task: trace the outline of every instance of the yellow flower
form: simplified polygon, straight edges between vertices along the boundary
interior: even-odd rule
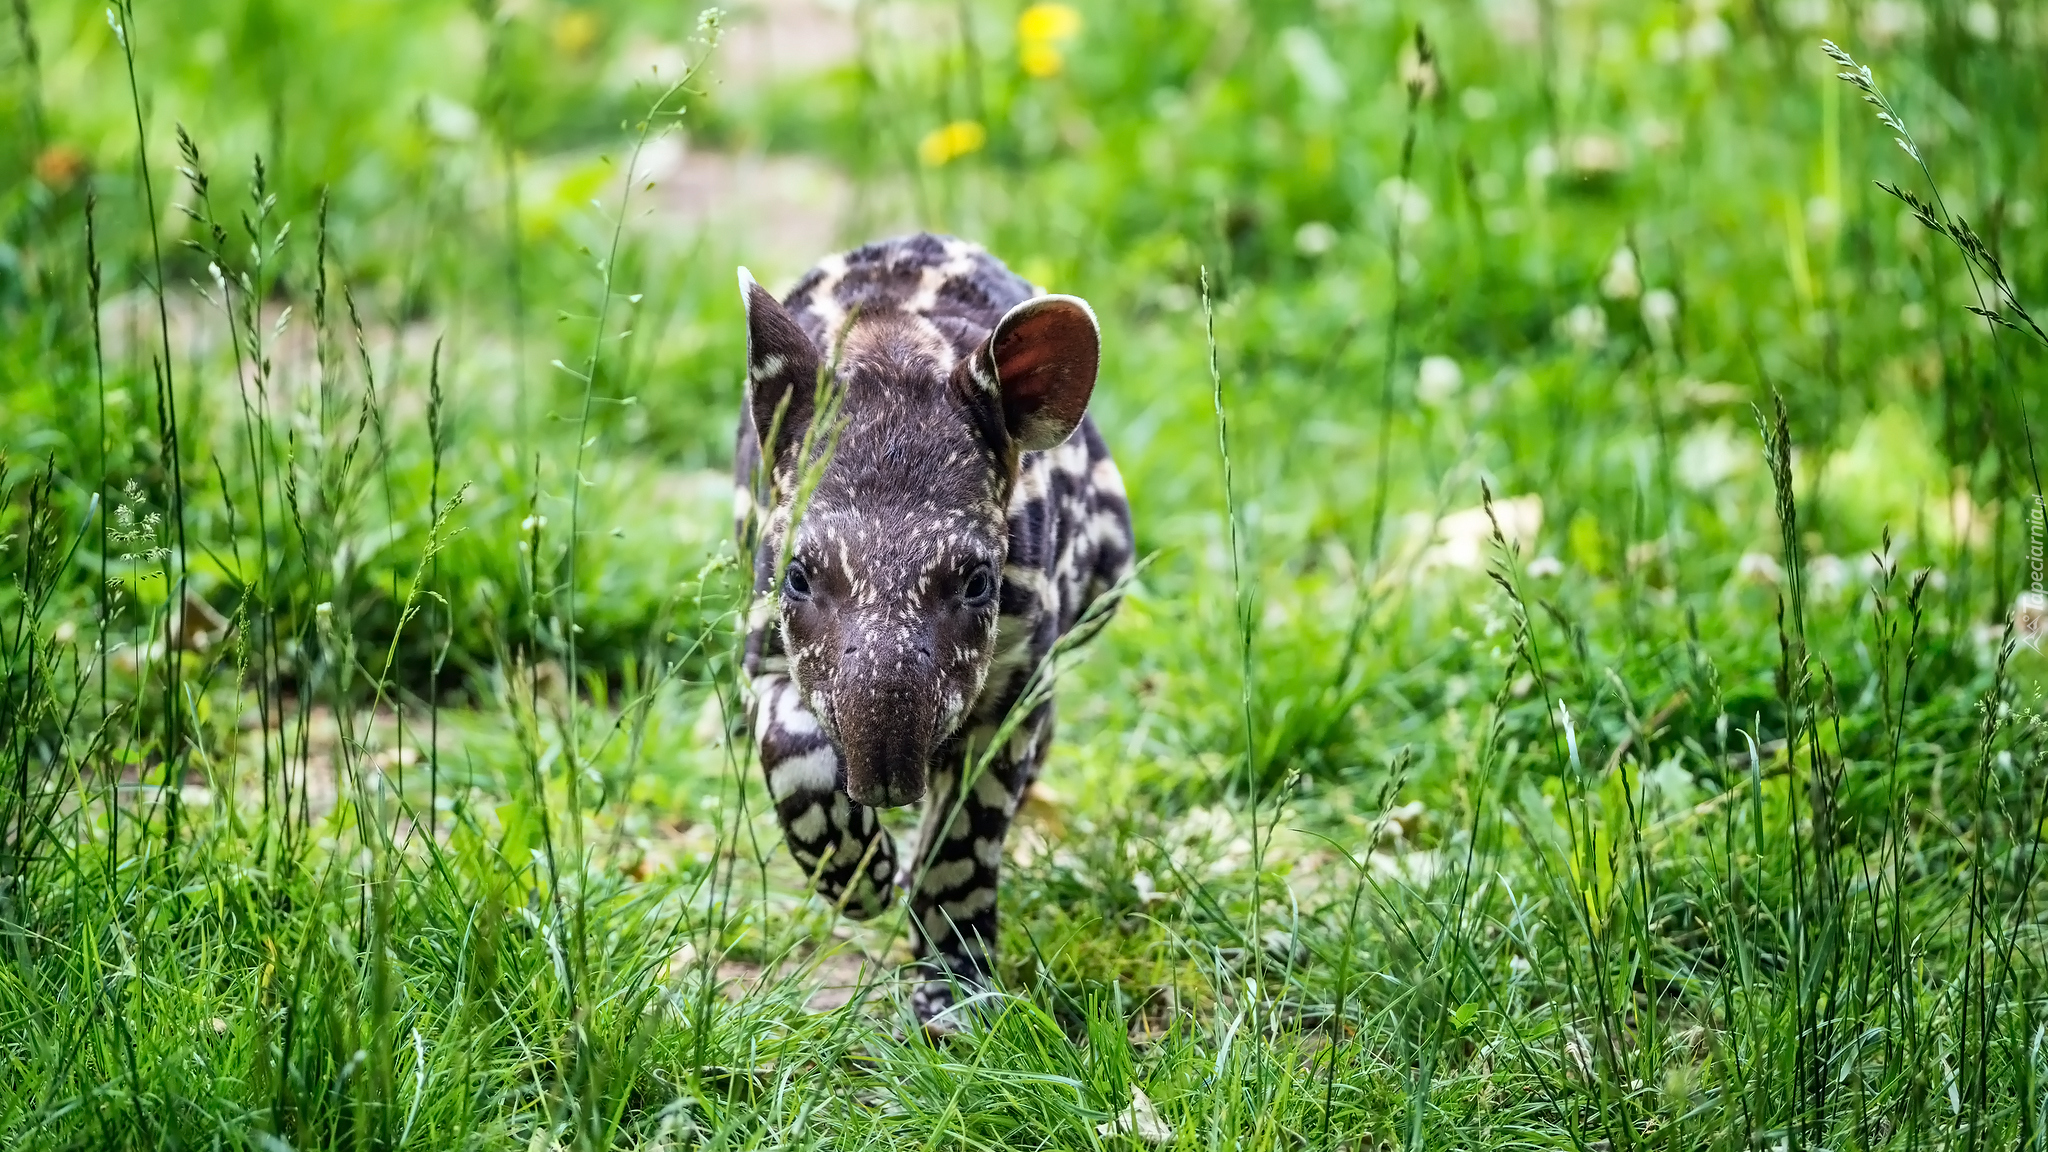
[[[1058,74],[1065,67],[1061,45],[1078,35],[1082,26],[1082,18],[1079,12],[1069,5],[1060,3],[1037,3],[1026,9],[1019,17],[1017,24],[1020,64],[1027,74],[1036,78],[1047,78]]]
[[[552,26],[552,39],[556,48],[565,56],[581,57],[597,40],[599,31],[597,17],[586,9],[571,9],[558,17]]]
[[[918,154],[922,163],[930,167],[942,166],[960,157],[980,150],[986,142],[986,131],[979,122],[959,119],[927,134],[918,144]]]
[[[1040,42],[1071,39],[1081,31],[1082,17],[1074,7],[1061,3],[1038,3],[1028,8],[1018,17],[1017,34],[1020,41],[1036,41]]]
[[[1035,78],[1047,78],[1058,74],[1064,67],[1064,56],[1058,48],[1041,42],[1027,41],[1020,46],[1020,63],[1027,74]]]

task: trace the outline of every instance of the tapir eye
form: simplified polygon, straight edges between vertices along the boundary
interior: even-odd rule
[[[784,594],[786,599],[799,602],[811,599],[811,590],[807,575],[800,562],[792,560],[786,571],[784,585]]]
[[[995,578],[991,570],[986,564],[973,569],[966,579],[962,589],[962,599],[970,605],[977,606],[985,605],[994,595],[996,588]]]

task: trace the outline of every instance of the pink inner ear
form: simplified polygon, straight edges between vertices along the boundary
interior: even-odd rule
[[[1023,432],[1026,425],[1057,426],[1067,432],[1079,423],[1087,408],[1097,373],[1099,353],[1097,331],[1091,318],[1080,308],[1064,301],[1049,303],[1015,320],[1000,333],[992,351],[1012,432]]]

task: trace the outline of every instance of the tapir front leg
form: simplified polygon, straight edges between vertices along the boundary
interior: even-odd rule
[[[927,1023],[953,1005],[956,990],[970,994],[986,985],[996,959],[998,890],[1007,832],[1024,793],[1036,775],[1051,721],[1048,704],[1021,727],[1012,740],[977,771],[976,743],[970,739],[945,770],[934,772],[910,882],[912,937],[923,979],[911,996],[917,1018]],[[961,784],[964,775],[968,781],[963,799]]]
[[[766,779],[787,844],[796,861],[826,899],[842,905],[847,916],[867,920],[885,910],[892,903],[896,856],[893,841],[870,807],[853,803],[838,784],[841,776],[838,754],[816,717],[802,701],[796,686],[784,672],[767,672],[753,678],[753,722]]]

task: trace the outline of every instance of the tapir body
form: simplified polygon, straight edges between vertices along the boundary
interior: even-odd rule
[[[1041,766],[1053,732],[1049,658],[1062,635],[1097,620],[1133,562],[1130,512],[1117,468],[1086,410],[1099,366],[1099,329],[1086,303],[1037,291],[976,244],[918,234],[823,259],[779,302],[740,270],[749,328],[748,393],[736,449],[742,543],[753,549],[755,603],[746,650],[750,720],[788,848],[820,892],[856,919],[879,914],[902,887],[911,901],[913,943],[925,972],[912,1006],[929,1023],[953,1002],[953,990],[983,984],[995,954],[998,878],[1009,824]],[[902,860],[875,810],[924,801],[915,853]]]

